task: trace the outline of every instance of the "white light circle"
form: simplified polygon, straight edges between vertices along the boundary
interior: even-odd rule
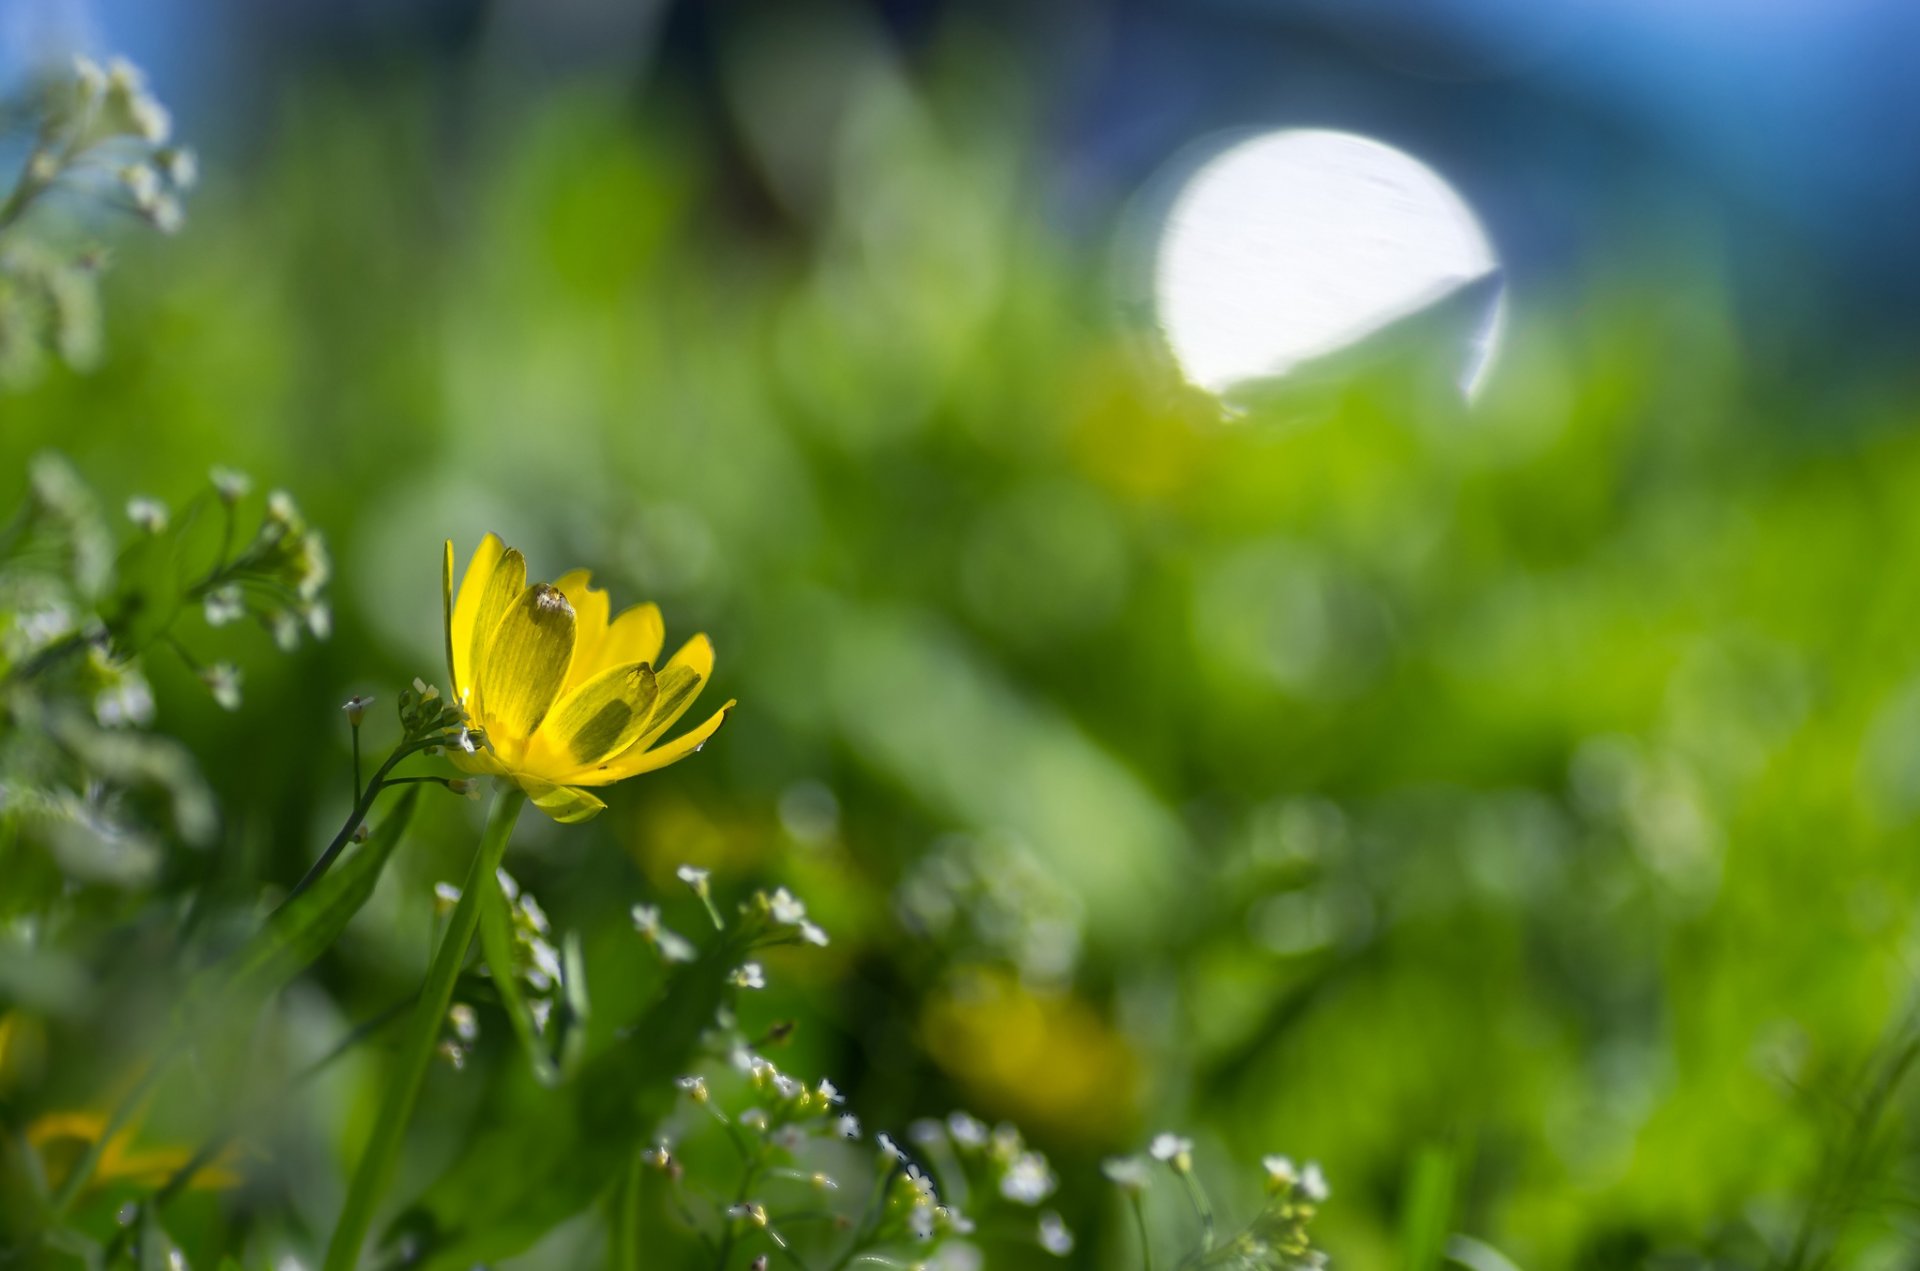
[[[1152,292],[1158,324],[1186,379],[1218,395],[1250,381],[1283,376],[1305,363],[1342,350],[1500,269],[1492,244],[1471,209],[1433,169],[1391,146],[1351,133],[1285,129],[1244,140],[1200,163],[1173,198],[1162,224],[1153,263]],[[1471,395],[1484,376],[1498,340],[1505,299],[1497,299],[1462,339],[1460,387]]]

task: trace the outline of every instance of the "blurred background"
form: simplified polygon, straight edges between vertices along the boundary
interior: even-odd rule
[[[61,448],[107,496],[183,498],[219,463],[293,493],[334,550],[335,637],[291,660],[236,636],[248,705],[221,713],[184,669],[153,659],[160,723],[202,755],[226,817],[220,846],[169,861],[156,888],[246,897],[295,880],[349,803],[343,698],[395,689],[440,674],[439,543],[498,531],[545,578],[585,564],[621,603],[660,601],[672,640],[704,629],[720,650],[714,692],[743,704],[697,759],[610,792],[611,811],[583,830],[524,823],[508,866],[610,968],[633,937],[625,912],[693,861],[726,890],[786,882],[835,937],[823,955],[775,960],[760,1014],[799,1021],[786,1069],[834,1078],[874,1129],[959,1107],[1017,1122],[1057,1163],[1080,1266],[1128,1266],[1128,1233],[1097,1163],[1167,1127],[1189,1132],[1228,1211],[1256,1204],[1262,1152],[1319,1158],[1335,1191],[1316,1229],[1340,1266],[1403,1266],[1410,1208],[1442,1195],[1466,1266],[1765,1265],[1847,1149],[1863,1076],[1907,1027],[1920,891],[1920,434],[1914,433],[1920,10],[1896,0],[1433,0],[617,2],[0,0],[0,78],[79,50],[142,63],[203,170],[177,237],[116,236],[102,365],[49,370],[0,399],[0,479],[14,500],[33,452]],[[481,813],[451,798],[434,805],[352,934],[279,1009],[289,1037],[329,1038],[419,980],[436,880],[457,876]],[[378,1065],[357,1057],[264,1135],[272,1162],[219,1212],[325,1231],[377,1089]],[[98,980],[34,1003],[71,1042],[36,1099],[84,1101],[120,1074],[132,971],[102,902]],[[1898,1093],[1841,1250],[1843,1266],[1912,1266],[1915,1138]],[[431,1095],[402,1193],[427,1181],[517,1057],[503,1022],[490,1021],[460,1091]]]

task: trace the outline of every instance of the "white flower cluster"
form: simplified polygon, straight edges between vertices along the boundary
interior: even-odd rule
[[[1307,1225],[1331,1192],[1320,1166],[1312,1161],[1298,1167],[1290,1157],[1274,1154],[1263,1158],[1269,1202],[1246,1227],[1229,1239],[1209,1263],[1255,1271],[1307,1271],[1327,1265],[1325,1255],[1312,1247]],[[1161,1132],[1151,1140],[1144,1154],[1110,1158],[1103,1163],[1103,1173],[1131,1199],[1146,1231],[1140,1194],[1151,1184],[1155,1162],[1166,1166],[1182,1181],[1197,1209],[1208,1213],[1202,1184],[1194,1171],[1192,1139],[1174,1132]]]

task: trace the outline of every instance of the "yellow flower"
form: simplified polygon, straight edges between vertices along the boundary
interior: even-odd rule
[[[193,1159],[189,1150],[173,1146],[143,1149],[133,1148],[134,1129],[129,1125],[107,1139],[84,1191],[88,1193],[123,1182],[142,1188],[158,1188]],[[56,1186],[107,1129],[108,1119],[97,1112],[48,1113],[26,1126],[26,1142],[37,1152],[48,1181]],[[241,1179],[227,1163],[233,1155],[229,1150],[218,1160],[199,1166],[188,1185],[193,1188],[227,1189],[238,1185]]]
[[[698,750],[720,726],[734,703],[730,700],[704,722],[663,746],[657,743],[686,711],[711,675],[714,655],[706,635],[696,635],[656,670],[664,639],[663,620],[655,604],[637,605],[611,619],[607,592],[590,588],[587,571],[574,571],[551,583],[527,584],[524,557],[488,533],[470,563],[456,597],[453,586],[454,548],[446,543],[443,578],[448,661],[454,696],[485,743],[473,752],[451,751],[454,762],[466,771],[501,776],[517,783],[535,804],[559,822],[583,821],[604,809],[604,802],[580,787],[602,786],[666,766]]]

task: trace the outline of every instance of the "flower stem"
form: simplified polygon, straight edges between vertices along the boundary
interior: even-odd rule
[[[1130,1191],[1129,1198],[1133,1215],[1140,1240],[1143,1271],[1153,1271],[1153,1261],[1150,1237],[1142,1197],[1138,1191]]]
[[[413,740],[398,747],[377,770],[335,838],[276,908],[276,913],[317,882],[327,871],[352,839],[353,833],[365,819],[378,795],[386,785],[396,784],[387,780],[388,774],[406,757],[437,745],[445,745],[444,738],[430,737]]]
[[[490,885],[527,796],[516,786],[506,785],[497,795],[460,899],[451,916],[409,1020],[397,1068],[383,1093],[377,1119],[352,1181],[344,1210],[331,1238],[325,1263],[325,1271],[351,1271],[358,1263],[376,1207],[395,1166],[406,1127],[441,1034],[454,986],[475,932],[482,887]]]

